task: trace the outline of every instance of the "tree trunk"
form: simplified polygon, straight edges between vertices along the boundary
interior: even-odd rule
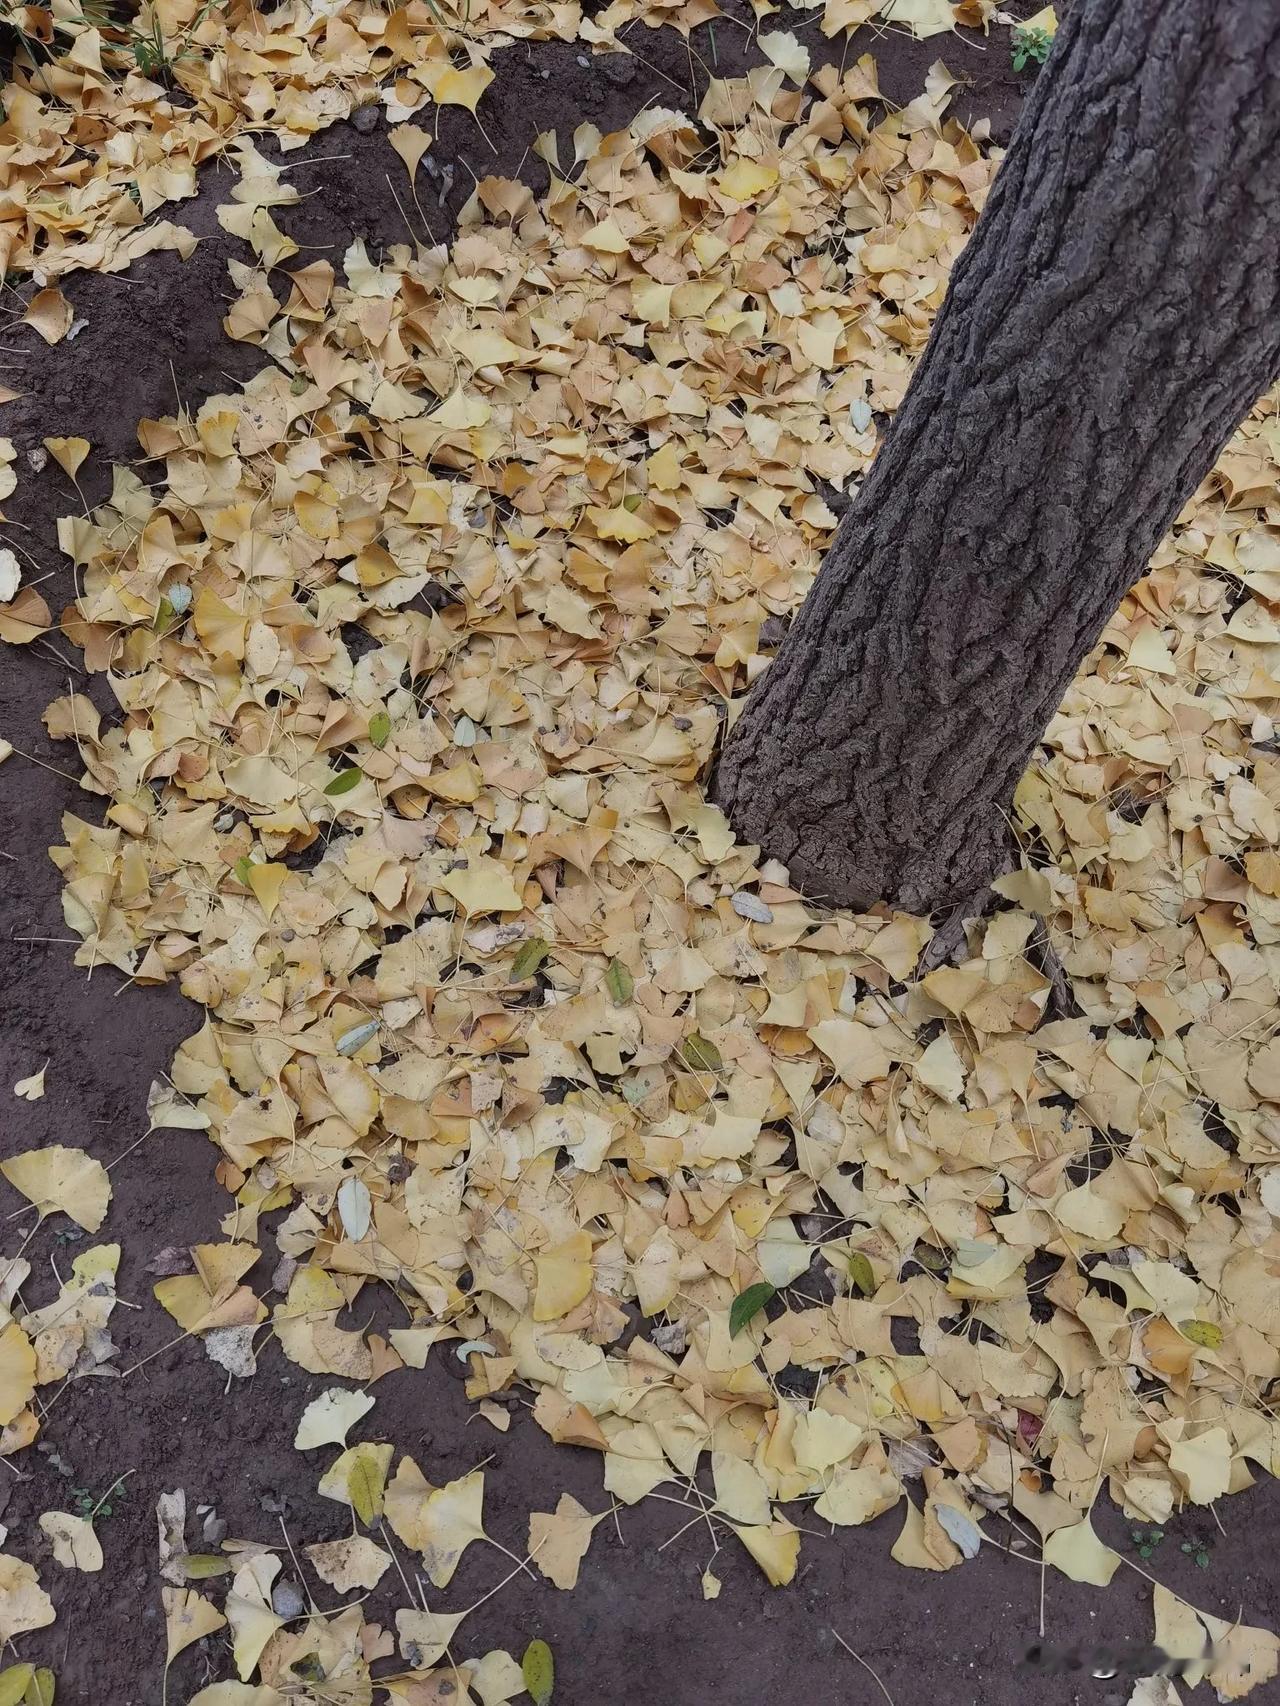
[[[788,865],[793,881],[813,897],[860,908],[882,899],[922,912],[966,899],[987,882],[1005,846],[1012,790],[1081,660],[1244,414],[1280,371],[1280,5],[1271,0],[1074,0],[1032,93],[903,403],[775,661],[753,689],[721,755],[714,792],[739,834]]]

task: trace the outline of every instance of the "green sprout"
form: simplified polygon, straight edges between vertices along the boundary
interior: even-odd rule
[[[1052,44],[1052,36],[1044,27],[1019,25],[1012,32],[1012,62],[1014,70],[1020,72],[1030,63],[1041,65],[1046,61]]]

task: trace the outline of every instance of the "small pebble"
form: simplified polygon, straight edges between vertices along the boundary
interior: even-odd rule
[[[286,1619],[291,1619],[302,1615],[306,1608],[304,1597],[296,1584],[286,1578],[276,1584],[272,1593],[272,1607],[276,1614]]]
[[[353,128],[363,134],[368,134],[375,130],[378,124],[381,110],[378,105],[371,103],[360,107],[352,114],[351,121]]]

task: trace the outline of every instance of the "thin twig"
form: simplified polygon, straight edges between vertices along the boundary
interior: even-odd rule
[[[867,1661],[858,1654],[833,1628],[831,1632],[839,1645],[867,1671],[879,1688],[889,1706],[895,1706],[892,1697],[883,1681]]]

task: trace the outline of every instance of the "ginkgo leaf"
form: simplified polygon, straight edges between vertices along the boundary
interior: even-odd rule
[[[71,303],[56,286],[49,286],[38,291],[32,296],[26,312],[21,318],[21,323],[32,326],[47,344],[53,345],[65,338],[73,323],[74,315]]]
[[[40,1586],[35,1569],[23,1560],[0,1552],[0,1642],[10,1641],[17,1635],[46,1626],[54,1621],[55,1614],[52,1602]]]
[[[535,1512],[530,1514],[528,1550],[539,1571],[561,1589],[568,1590],[576,1586],[581,1562],[588,1548],[595,1526],[603,1519],[602,1515],[594,1516],[566,1492],[561,1496],[554,1513]]]
[[[653,538],[657,529],[637,515],[620,505],[612,509],[593,507],[588,509],[587,514],[600,538],[628,543],[634,543]]]
[[[475,857],[464,866],[448,872],[438,880],[438,886],[455,899],[466,913],[474,915],[489,912],[520,911],[523,907],[523,901],[506,866],[489,857]]]
[[[592,1241],[589,1232],[581,1230],[562,1243],[535,1256],[536,1290],[533,1307],[533,1319],[540,1322],[552,1321],[568,1313],[589,1295],[594,1281],[594,1270],[591,1263]]]
[[[233,1654],[240,1680],[247,1681],[255,1669],[268,1642],[285,1621],[273,1609],[271,1603],[271,1585],[280,1568],[280,1560],[268,1555],[258,1555],[249,1559],[236,1572],[225,1606],[225,1615],[233,1633]]]
[[[167,1647],[166,1662],[170,1664],[177,1655],[194,1642],[226,1626],[226,1619],[211,1602],[195,1590],[167,1586],[162,1586],[161,1593],[165,1614]]]
[[[304,1550],[313,1567],[322,1580],[339,1592],[344,1593],[358,1588],[373,1589],[392,1564],[391,1556],[365,1535],[350,1538],[308,1545]]]
[[[484,1706],[505,1706],[525,1691],[525,1683],[521,1668],[509,1653],[501,1649],[492,1649],[478,1661],[470,1661],[472,1672],[469,1687]]]
[[[408,1546],[421,1553],[428,1576],[435,1587],[447,1587],[467,1546],[485,1537],[482,1516],[484,1476],[479,1470],[437,1488],[428,1483],[412,1459],[402,1458],[386,1494],[386,1518],[395,1533]]]
[[[735,1525],[735,1532],[762,1570],[771,1584],[776,1587],[789,1584],[795,1576],[800,1540],[799,1532],[784,1521],[779,1519],[765,1525]]]
[[[778,31],[758,36],[758,45],[767,58],[786,73],[796,84],[803,85],[810,73],[810,56],[808,51],[791,32]]]
[[[440,105],[459,105],[475,114],[478,103],[494,77],[493,71],[485,65],[474,65],[464,70],[450,67],[431,79],[429,85],[433,99]]]
[[[466,1613],[446,1613],[428,1610],[402,1609],[396,1612],[395,1617],[401,1655],[415,1669],[428,1669],[443,1657]]]
[[[274,1688],[263,1685],[256,1686],[241,1682],[225,1681],[202,1689],[188,1702],[188,1706],[286,1706],[286,1697]]]
[[[81,437],[44,437],[43,442],[45,447],[73,482],[91,449],[90,441]]]
[[[9,1320],[0,1331],[0,1427],[7,1426],[27,1407],[35,1393],[37,1366],[36,1352],[27,1334],[17,1321]]]
[[[14,1083],[14,1093],[21,1098],[33,1102],[42,1098],[45,1093],[45,1076],[47,1069],[47,1064],[36,1073]]]
[[[96,1233],[105,1217],[111,1196],[110,1181],[102,1164],[82,1151],[59,1145],[52,1145],[15,1156],[0,1164],[0,1173],[39,1209],[42,1217],[54,1212],[64,1212],[87,1232]]]
[[[375,1399],[367,1393],[336,1388],[329,1388],[308,1404],[302,1413],[294,1438],[294,1446],[300,1450],[309,1450],[328,1443],[345,1446],[347,1431],[374,1407]]]
[[[210,1116],[164,1080],[152,1080],[148,1093],[146,1106],[149,1130],[177,1129],[209,1130]]]
[[[432,137],[419,126],[409,123],[402,123],[388,127],[388,139],[405,164],[410,180],[414,179],[419,164],[423,155],[432,144]]]
[[[1170,1469],[1193,1502],[1208,1505],[1225,1494],[1230,1486],[1232,1453],[1230,1436],[1222,1426],[1206,1430],[1192,1439],[1178,1439],[1169,1448]]]
[[[317,1488],[322,1496],[349,1505],[362,1523],[369,1525],[382,1514],[384,1491],[394,1449],[390,1443],[377,1444],[362,1442],[344,1451],[324,1474]]]
[[[1056,1529],[1045,1543],[1043,1555],[1045,1560],[1073,1580],[1099,1586],[1107,1586],[1121,1563],[1120,1555],[1100,1541],[1087,1518],[1071,1526]]]
[[[716,1502],[722,1512],[734,1522],[750,1527],[764,1527],[771,1521],[769,1489],[759,1471],[747,1460],[719,1450],[712,1455],[712,1471]]]
[[[52,619],[48,605],[35,587],[21,587],[15,597],[0,606],[0,641],[14,645],[30,644],[50,628]]]
[[[65,1568],[92,1573],[101,1570],[104,1561],[101,1544],[92,1524],[86,1518],[60,1511],[47,1511],[39,1517],[39,1526],[51,1543],[55,1560]]]
[[[868,1522],[894,1506],[902,1496],[902,1485],[890,1470],[865,1463],[853,1468],[836,1472],[815,1502],[814,1509],[823,1519],[839,1526],[855,1526]]]
[[[282,863],[267,862],[248,866],[247,883],[258,900],[266,916],[269,920],[275,913],[283,887],[290,874],[288,866]]]
[[[777,184],[779,176],[778,170],[744,158],[738,158],[718,175],[718,185],[723,195],[734,202],[745,203],[753,201]]]

